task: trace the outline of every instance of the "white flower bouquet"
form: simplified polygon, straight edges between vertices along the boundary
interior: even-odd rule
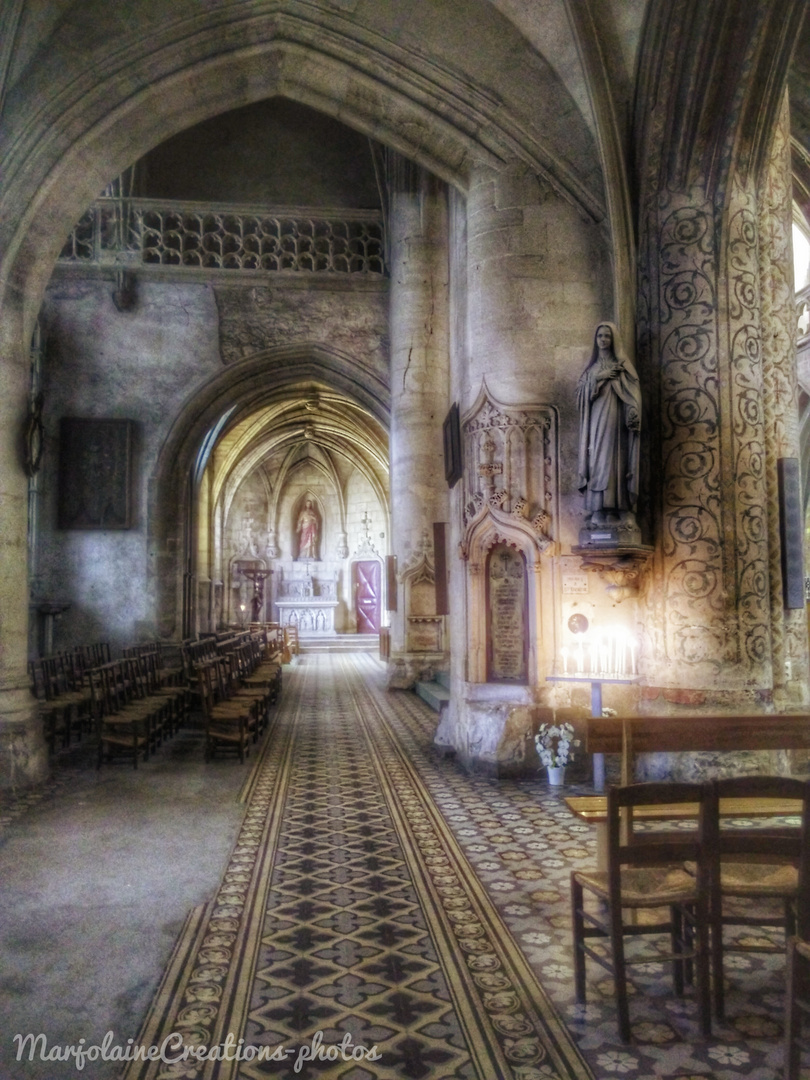
[[[544,766],[548,768],[557,768],[566,766],[575,756],[572,748],[580,745],[580,740],[574,738],[574,729],[572,724],[566,722],[558,725],[541,724],[535,737],[535,741],[539,758]]]

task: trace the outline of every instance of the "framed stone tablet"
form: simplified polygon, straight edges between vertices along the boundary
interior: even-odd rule
[[[487,561],[487,682],[524,684],[528,682],[528,615],[526,562],[522,553],[504,544],[498,544],[490,551]]]
[[[63,417],[60,422],[58,524],[60,529],[105,530],[128,530],[132,524],[132,469],[133,421],[116,419],[90,419]]]

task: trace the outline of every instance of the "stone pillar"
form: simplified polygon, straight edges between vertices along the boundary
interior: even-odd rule
[[[29,602],[27,565],[28,483],[22,463],[22,433],[27,410],[30,371],[27,351],[18,346],[4,353],[0,402],[0,594],[0,789],[25,788],[44,781],[48,771],[47,752],[27,671]]]
[[[780,458],[800,458],[798,391],[796,346],[797,322],[793,272],[792,231],[792,182],[789,102],[785,93],[768,164],[759,192],[759,270],[761,305],[766,455],[769,491],[769,520],[771,627],[774,702],[777,707],[806,707],[810,693],[810,673],[806,610],[784,608],[781,571],[777,463]]]
[[[656,712],[674,705],[755,708],[804,700],[807,660],[805,613],[783,611],[776,459],[798,456],[796,395],[795,308],[792,297],[791,226],[788,143],[782,126],[776,136],[773,155],[760,187],[742,170],[733,173],[721,195],[711,198],[700,188],[656,194],[650,202],[641,278],[643,303],[639,307],[641,364],[651,376],[652,478],[659,471],[663,481],[650,485],[658,503],[653,508],[658,542],[648,596],[643,666],[648,707]],[[788,691],[785,673],[788,654],[797,668]],[[715,208],[721,197],[725,205],[722,214]]]
[[[391,376],[390,480],[392,516],[392,549],[397,561],[399,585],[396,612],[392,612],[389,685],[400,687],[412,685],[422,672],[444,665],[448,645],[445,639],[439,649],[415,649],[409,626],[407,576],[422,564],[429,574],[433,566],[433,523],[448,521],[442,425],[449,406],[447,193],[443,184],[414,164],[392,153],[388,161]]]
[[[577,422],[575,387],[587,360],[597,322],[613,318],[610,258],[599,229],[581,210],[520,161],[500,167],[480,166],[471,172],[463,215],[460,197],[452,202],[452,397],[460,402],[464,476],[452,493],[451,600],[453,639],[451,698],[435,740],[454,747],[466,766],[497,775],[518,775],[538,768],[532,738],[542,710],[552,698],[550,676],[562,622],[560,577],[562,549],[577,543],[581,503],[570,461],[576,461]],[[524,682],[488,681],[488,608],[486,578],[489,552],[496,543],[506,543],[524,555],[527,581],[528,677]],[[577,570],[581,560],[567,556]]]
[[[751,185],[735,182],[728,196],[726,211],[721,219],[703,190],[671,191],[654,202],[648,236],[645,300],[639,337],[650,379],[650,489],[658,541],[650,590],[641,668],[651,700],[660,691],[672,701],[674,691],[702,692],[711,687],[731,693],[770,684],[770,646],[768,634],[766,491],[758,283],[756,275],[756,199]],[[660,461],[662,482],[653,481]]]

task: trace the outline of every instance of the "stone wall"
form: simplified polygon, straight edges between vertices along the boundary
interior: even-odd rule
[[[150,485],[162,447],[182,416],[194,412],[191,402],[223,372],[223,344],[233,340],[221,317],[222,302],[212,281],[139,275],[133,308],[119,312],[110,298],[115,282],[104,274],[84,275],[66,271],[55,274],[42,309],[43,349],[42,377],[46,447],[39,483],[39,516],[36,573],[32,589],[34,601],[55,600],[71,605],[55,622],[54,648],[104,638],[116,646],[157,634],[154,581],[148,551],[147,511]],[[374,370],[379,380],[386,373],[386,298],[384,288],[352,290],[350,283],[309,288],[299,278],[285,287],[284,283],[263,285],[259,303],[254,289],[241,301],[244,309],[255,313],[250,347],[245,346],[235,361],[251,358],[264,347],[340,340],[345,367]],[[59,421],[62,416],[129,419],[135,421],[132,528],[120,531],[59,529],[57,518],[59,451]],[[231,522],[225,532],[226,546],[239,547]],[[37,648],[37,622],[32,618],[29,650]],[[237,289],[229,284],[226,293],[238,308]],[[175,567],[183,551],[174,551]],[[222,401],[222,410],[235,403]],[[388,530],[382,522],[376,532]]]

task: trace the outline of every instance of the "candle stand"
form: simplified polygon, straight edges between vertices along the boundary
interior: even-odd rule
[[[601,717],[603,708],[602,701],[602,687],[604,683],[621,684],[632,684],[638,682],[638,676],[613,676],[609,674],[589,673],[582,672],[571,675],[554,675],[546,677],[546,681],[557,682],[589,682],[591,686],[591,717]],[[594,787],[597,792],[603,792],[605,788],[605,766],[604,753],[593,754]]]

